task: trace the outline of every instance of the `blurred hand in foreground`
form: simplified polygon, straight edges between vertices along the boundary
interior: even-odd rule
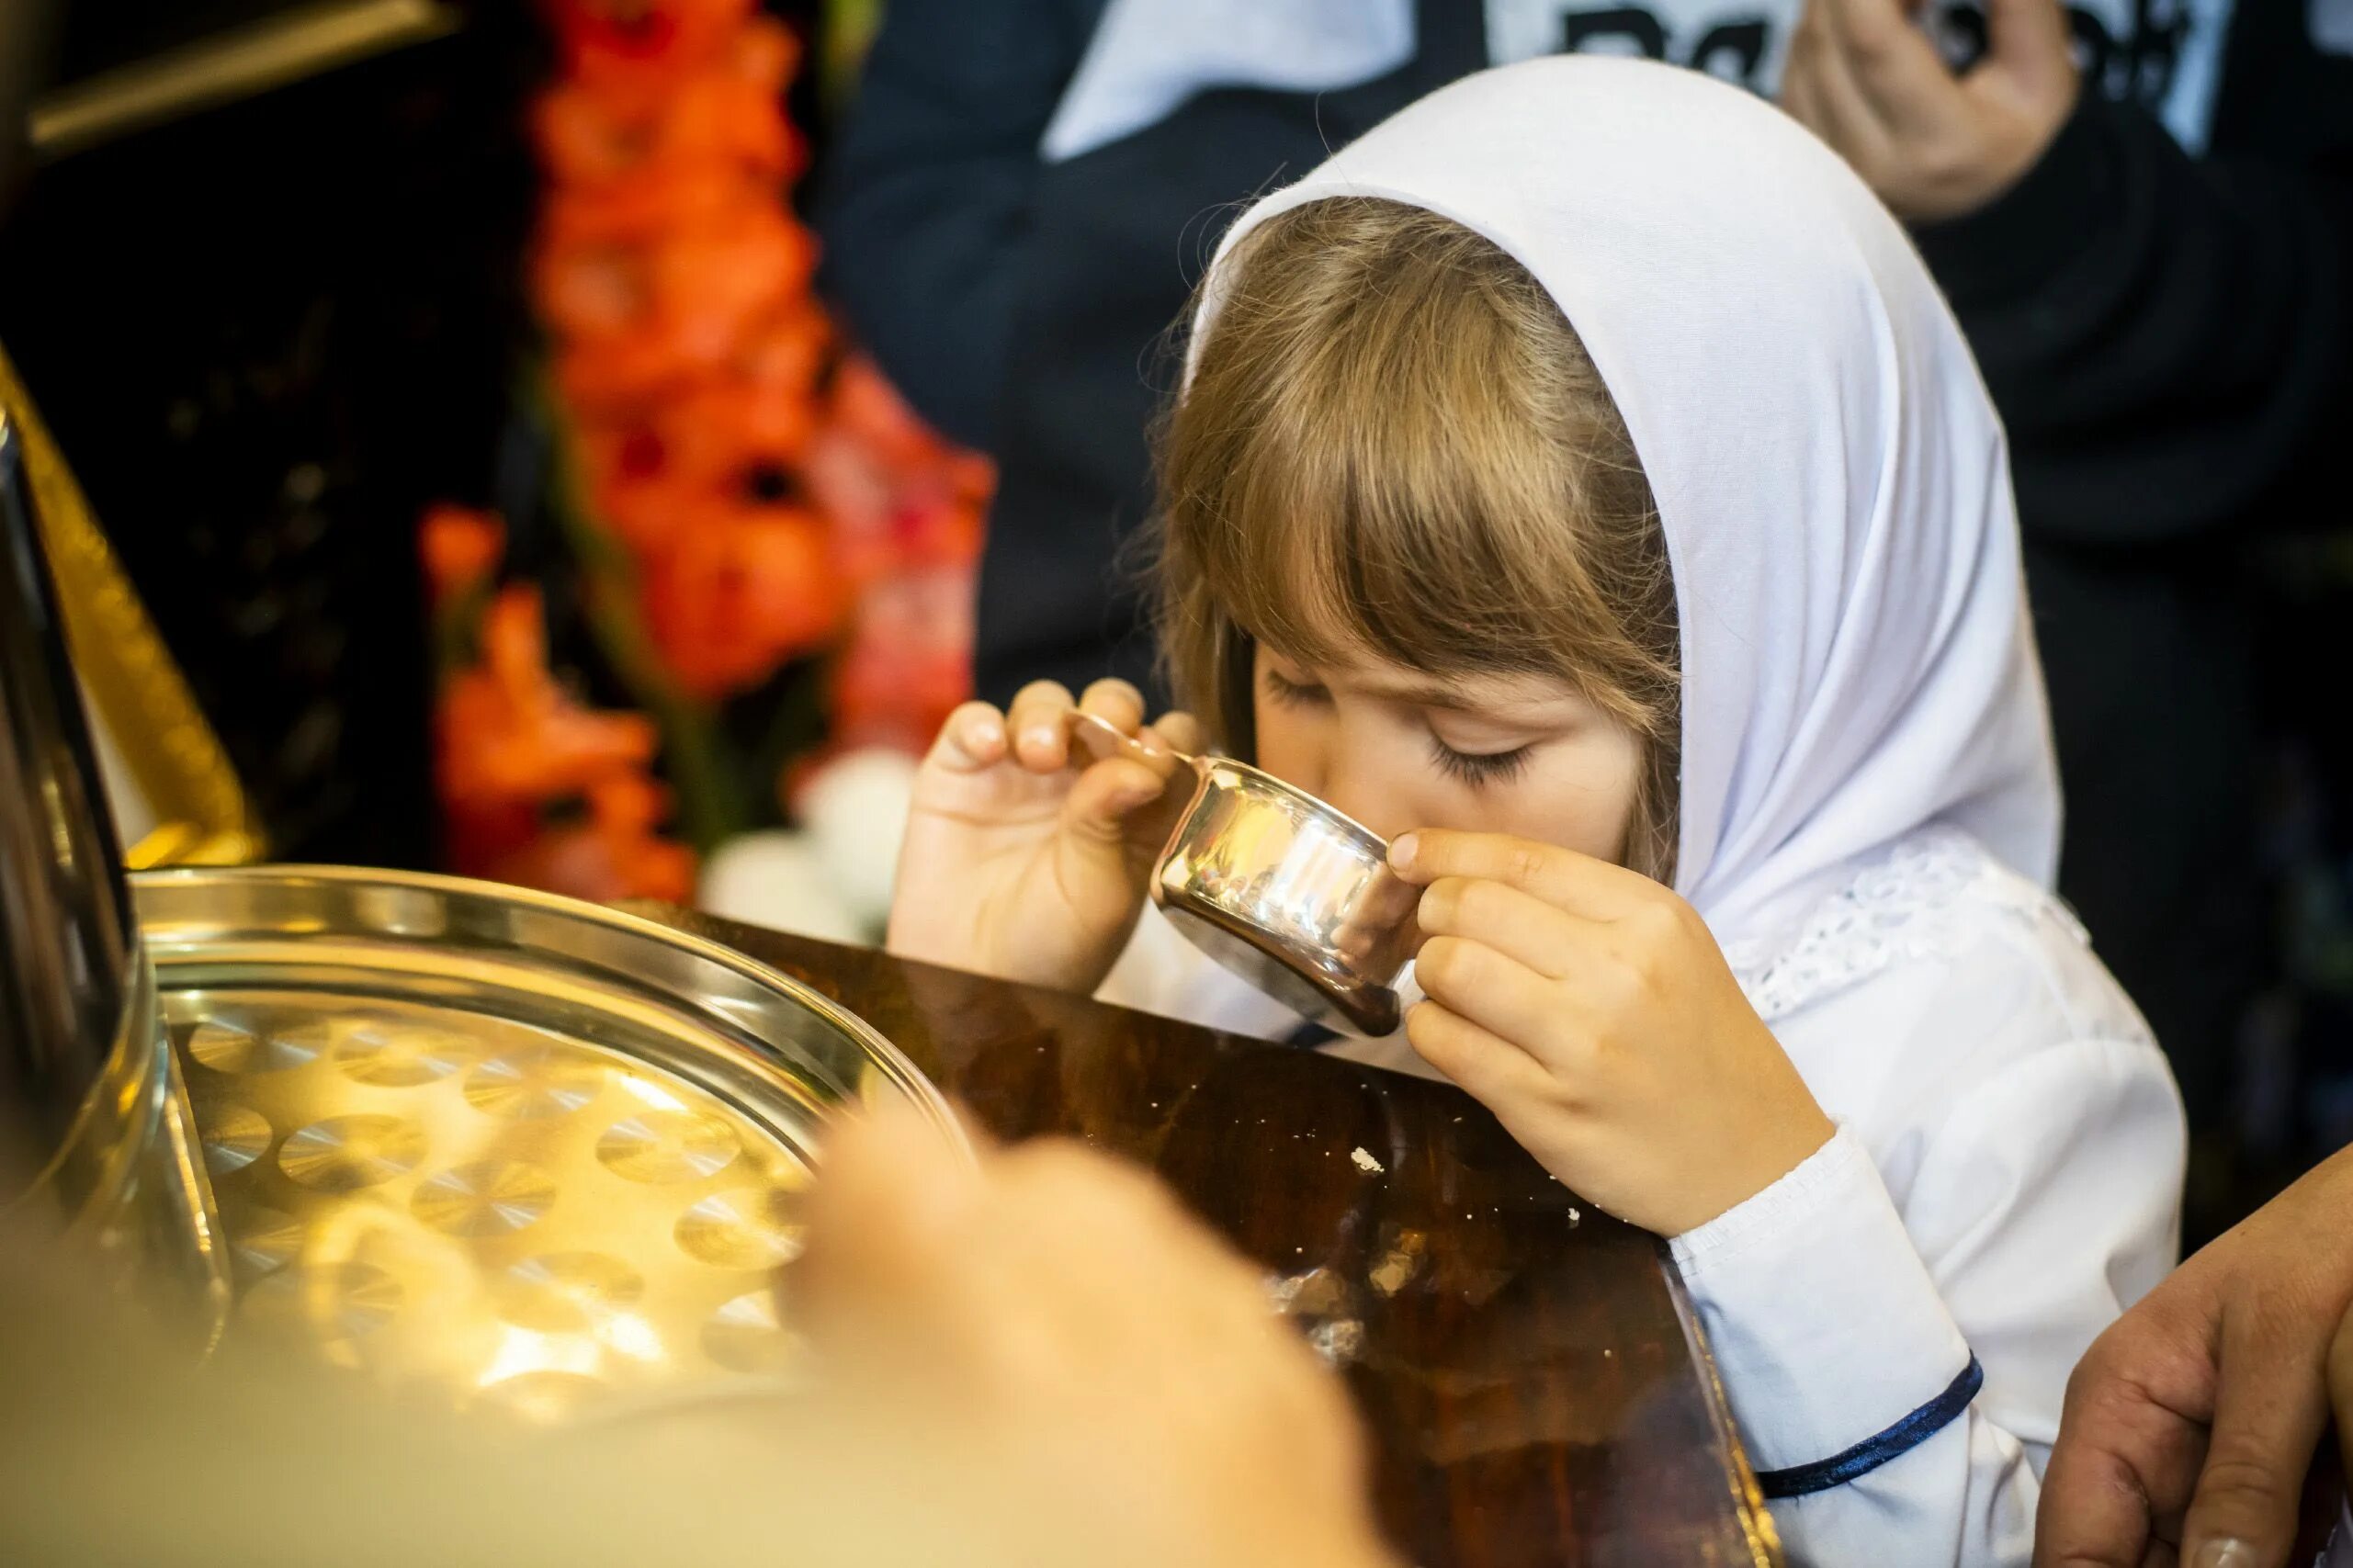
[[[2353,1150],[2325,1163],[2245,1222],[2194,1256],[2096,1341],[2070,1380],[2061,1428],[2042,1491],[2035,1562],[2039,1568],[2133,1568],[2178,1562],[2185,1568],[2280,1568],[2296,1536],[2304,1478],[2329,1416],[2332,1381],[2341,1414],[2353,1415],[2353,1349],[2342,1330],[2353,1295]]]
[[[983,1151],[978,1170],[950,1154],[911,1112],[843,1126],[826,1149],[824,1177],[811,1193],[810,1247],[789,1279],[790,1311],[825,1357],[829,1404],[855,1422],[921,1429],[923,1462],[951,1461],[963,1473],[956,1492],[988,1512],[971,1523],[989,1562],[1048,1566],[1265,1564],[1294,1568],[1371,1568],[1389,1562],[1371,1522],[1361,1439],[1342,1389],[1272,1308],[1257,1275],[1144,1174],[1066,1143]]]
[[[792,1562],[798,1568],[1396,1568],[1374,1538],[1358,1433],[1340,1386],[1273,1312],[1254,1273],[1146,1177],[1067,1145],[1038,1145],[964,1163],[909,1112],[843,1128],[812,1197],[812,1249],[787,1288],[822,1357],[810,1387],[728,1390],[556,1430],[511,1427],[379,1394],[345,1373],[227,1346],[200,1378],[138,1317],[88,1287],[74,1255],[19,1211],[0,1215],[0,1562],[137,1562],[144,1568],[309,1568],[325,1551],[344,1568],[486,1568],[524,1562],[582,1568],[696,1562]]]
[[[1937,221],[1972,214],[2016,184],[2039,160],[2072,111],[2079,85],[2065,13],[2057,0],[1988,0],[1986,52],[1978,62],[1956,76],[1916,20],[1916,7],[1906,0],[1808,0],[1790,48],[1780,95],[1782,107],[1845,157],[1893,211],[1908,221]]]

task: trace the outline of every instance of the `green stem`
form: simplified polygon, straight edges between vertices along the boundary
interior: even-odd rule
[[[614,671],[662,732],[668,775],[676,798],[676,826],[697,852],[706,853],[749,826],[750,806],[711,707],[681,691],[666,671],[638,609],[636,570],[627,551],[595,521],[567,423],[542,383],[534,400],[554,438],[555,466],[550,507],[571,546],[587,588],[583,600],[593,634]]]

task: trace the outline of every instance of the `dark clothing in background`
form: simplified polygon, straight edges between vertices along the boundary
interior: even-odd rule
[[[1363,86],[1315,95],[1234,87],[1205,91],[1148,129],[1060,163],[1041,162],[1037,144],[1102,14],[1103,0],[981,5],[967,0],[893,0],[825,186],[826,285],[888,372],[928,419],[998,458],[1000,481],[982,570],[976,655],[978,692],[1002,702],[1028,681],[1051,677],[1073,687],[1114,672],[1157,692],[1148,632],[1140,626],[1139,564],[1120,550],[1152,505],[1148,429],[1171,385],[1177,320],[1225,225],[1255,193],[1305,175],[1334,149],[1425,94],[1487,63],[1474,5],[1423,0],[1419,55],[1401,71]]]
[[[1985,212],[1919,234],[2007,420],[2070,811],[2062,886],[2171,1052],[2197,1122],[2220,1114],[2236,1017],[2257,984],[2264,939],[2253,817],[2258,748],[2256,605],[2248,547],[2259,535],[2342,520],[2342,487],[2313,482],[2347,423],[2353,61],[2314,46],[2305,0],[2242,0],[2224,39],[2193,37],[2185,12],[2073,17],[2088,53],[2084,102],[2035,172]],[[1127,540],[1151,504],[1147,428],[1171,382],[1170,331],[1227,219],[1256,192],[1292,178],[1412,98],[1491,62],[1488,17],[1517,11],[1516,36],[1635,45],[1669,59],[1703,59],[1764,92],[1800,0],[1772,0],[1765,22],[1710,16],[1714,0],[1666,0],[1587,11],[1542,0],[1420,0],[1415,58],[1378,81],[1321,95],[1225,86],[1198,93],[1153,126],[1058,164],[1040,160],[1037,145],[1103,13],[1103,0],[893,0],[827,189],[828,280],[856,329],[924,414],[998,457],[1002,479],[982,573],[977,657],[979,694],[1001,701],[1031,678],[1085,682],[1115,671],[1154,689]],[[2190,106],[2176,70],[2200,58],[2223,71],[2219,94]],[[2206,150],[2193,158],[2158,118],[2160,111]]]
[[[2143,104],[2087,94],[2050,150],[2017,188],[1975,216],[1919,232],[1924,255],[1952,302],[2009,432],[2035,616],[2051,692],[2069,814],[2061,886],[2171,1052],[2194,1122],[2210,1122],[2227,1099],[2230,1047],[2269,945],[2254,822],[2266,723],[2343,723],[2353,710],[2326,671],[2262,660],[2258,549],[2267,536],[2347,525],[2347,485],[2326,470],[2353,434],[2353,59],[2314,47],[2303,0],[2240,0],[2204,156],[2192,157]]]

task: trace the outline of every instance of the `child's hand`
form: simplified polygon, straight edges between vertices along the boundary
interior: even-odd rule
[[[1018,694],[1008,717],[984,703],[967,704],[949,717],[917,777],[887,937],[893,953],[1087,995],[1101,984],[1135,928],[1160,840],[1132,819],[1163,795],[1168,777],[1143,761],[1121,756],[1074,770],[1067,723],[1073,701],[1064,686],[1039,682]],[[1133,735],[1143,722],[1143,699],[1126,682],[1103,681],[1088,688],[1083,708]],[[1170,748],[1197,750],[1199,730],[1189,716],[1172,713],[1151,728]]]
[[[1426,1060],[1483,1102],[1553,1174],[1611,1213],[1664,1235],[1691,1230],[1755,1195],[1819,1149],[1835,1129],[1739,987],[1699,915],[1668,889],[1640,874],[1561,848],[1501,835],[1431,830],[1402,836],[1392,847],[1392,865],[1409,881],[1425,886],[1419,919],[1425,936],[1415,976],[1430,998],[1407,1013],[1408,1039]]]

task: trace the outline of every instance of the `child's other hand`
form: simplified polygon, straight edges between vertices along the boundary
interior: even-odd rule
[[[1801,1163],[1831,1137],[1833,1126],[1744,994],[1702,919],[1672,892],[1639,874],[1558,847],[1501,835],[1431,830],[1402,836],[1391,849],[1394,868],[1424,889],[1419,917],[1425,937],[1415,975],[1429,998],[1408,1012],[1406,1032],[1417,1053],[1484,1103],[1553,1174],[1610,1213],[1665,1235],[1683,1233],[1745,1201]]]
[[[1073,699],[1060,684],[1041,682],[1023,690],[1007,716],[983,703],[967,704],[950,716],[917,775],[888,933],[888,951],[905,956],[1086,995],[1099,987],[1135,927],[1160,842],[1133,820],[1164,794],[1168,777],[1141,761],[1122,757],[1093,762],[1071,752],[1068,727]],[[1102,681],[1090,687],[1080,706],[1132,735],[1143,724],[1143,698],[1125,681]],[[1198,726],[1187,716],[1172,713],[1151,728],[1168,746],[1189,752],[1199,746]]]

